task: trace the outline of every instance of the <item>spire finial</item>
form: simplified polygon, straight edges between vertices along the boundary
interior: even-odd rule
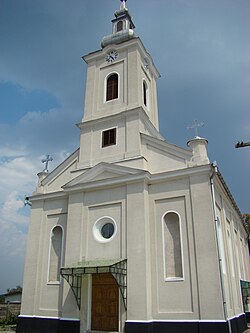
[[[195,119],[194,122],[195,123],[187,127],[187,129],[194,129],[195,131],[195,137],[197,138],[199,137],[198,133],[198,129],[199,127],[203,127],[204,125],[203,121],[202,123],[201,121],[199,124],[197,119]]]
[[[126,8],[126,1],[128,0],[120,0],[121,2],[120,10],[121,8],[121,10]]]
[[[54,161],[53,160],[52,156],[51,158],[50,155],[46,155],[46,158],[42,159],[41,162],[46,164],[45,165],[43,172],[48,173],[49,172],[48,168],[48,164],[50,161]]]

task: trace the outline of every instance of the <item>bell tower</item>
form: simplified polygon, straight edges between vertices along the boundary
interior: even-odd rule
[[[116,18],[112,20],[113,27],[112,25],[112,35],[107,36],[102,39],[101,45],[103,48],[108,45],[113,44],[119,43],[124,40],[125,41],[129,39],[134,37],[134,30],[135,26],[133,22],[130,14],[127,7],[126,6],[126,1],[122,1],[121,5],[120,10],[118,10],[114,13],[115,17]]]
[[[142,157],[142,151],[140,139],[141,132],[161,139],[159,132],[156,81],[160,75],[153,62],[152,58],[145,48],[139,37],[136,36],[134,31],[135,27],[132,18],[126,5],[126,1],[122,1],[120,9],[113,13],[115,17],[112,21],[112,33],[102,38],[100,50],[87,54],[83,58],[87,65],[87,73],[85,97],[84,114],[82,121],[78,126],[81,131],[79,168],[91,167],[102,161],[115,163],[122,160],[124,164],[127,159]]]

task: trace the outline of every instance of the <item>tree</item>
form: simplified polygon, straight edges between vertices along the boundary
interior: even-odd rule
[[[22,292],[22,287],[19,285],[17,285],[16,288],[9,288],[5,291],[8,293],[18,292],[16,291],[21,292]]]

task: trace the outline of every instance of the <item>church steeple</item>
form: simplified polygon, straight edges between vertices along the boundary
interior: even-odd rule
[[[79,163],[79,167],[88,167],[103,161],[108,162],[121,161],[125,164],[127,159],[137,158],[142,155],[141,133],[157,138],[161,137],[159,133],[156,82],[159,77],[159,73],[156,68],[151,57],[141,41],[134,33],[134,25],[130,14],[126,5],[126,1],[122,1],[119,9],[113,13],[115,17],[112,21],[112,34],[103,38],[102,43],[102,49],[88,54],[83,58],[87,65],[86,91],[85,95],[84,114],[82,121],[78,126],[81,130],[81,137]]]
[[[112,20],[112,34],[104,37],[102,40],[101,44],[102,48],[103,48],[109,45],[116,44],[126,41],[133,38],[134,36],[134,30],[135,26],[132,20],[132,18],[126,6],[126,0],[122,0],[121,3],[120,9],[118,10],[114,13],[115,19]]]

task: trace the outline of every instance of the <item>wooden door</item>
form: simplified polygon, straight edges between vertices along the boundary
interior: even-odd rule
[[[108,273],[102,274],[92,274],[92,301],[91,324],[91,330],[108,331],[118,331],[118,318],[119,304],[118,300],[119,296],[119,292],[117,284],[112,274]]]

